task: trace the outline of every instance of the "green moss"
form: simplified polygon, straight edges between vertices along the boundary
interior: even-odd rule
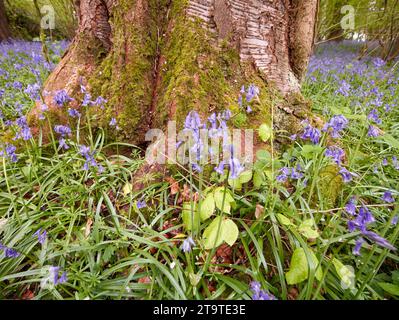
[[[204,28],[200,20],[188,17],[184,11],[188,3],[188,0],[160,1],[151,0],[143,22],[126,23],[126,13],[135,8],[131,1],[123,0],[113,10],[112,29],[114,30],[112,51],[100,64],[90,82],[94,95],[100,95],[108,99],[108,107],[102,115],[100,124],[106,126],[111,117],[116,117],[120,128],[119,138],[133,142],[142,142],[146,131],[150,128],[164,128],[168,120],[176,120],[180,128],[188,112],[195,109],[204,119],[212,113],[224,110],[228,108],[235,113],[240,113],[237,100],[241,86],[253,83],[260,87],[262,94],[259,101],[252,106],[254,112],[248,116],[244,114],[238,117],[233,125],[241,127],[257,128],[261,122],[270,122],[271,98],[261,75],[249,64],[241,64],[238,50],[225,40],[217,45],[213,34]],[[148,117],[150,110],[154,116]],[[126,53],[126,47],[131,49]],[[101,51],[97,53],[101,56]]]

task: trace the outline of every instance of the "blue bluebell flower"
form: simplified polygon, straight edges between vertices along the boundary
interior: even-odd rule
[[[391,203],[395,202],[395,199],[393,197],[391,192],[389,191],[385,191],[383,195],[382,199],[384,202]]]
[[[187,237],[189,238],[185,239],[182,245],[182,251],[186,253],[191,251],[193,246],[195,246],[195,243],[193,239],[191,238],[193,237]]]

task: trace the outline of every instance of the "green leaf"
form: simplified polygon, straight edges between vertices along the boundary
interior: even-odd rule
[[[316,145],[305,145],[302,147],[301,154],[301,155],[308,159],[312,158],[313,156],[322,152],[323,150],[324,149],[320,146]]]
[[[234,190],[240,190],[242,189],[242,185],[240,181],[238,180],[240,179],[228,179],[228,183],[230,187],[231,186]]]
[[[211,217],[215,210],[215,202],[213,193],[211,192],[212,193],[208,193],[206,197],[202,203],[201,204],[200,215],[201,221],[204,221]]]
[[[381,135],[381,139],[390,146],[395,148],[399,148],[399,140],[396,139],[391,135],[387,133],[385,133],[382,137]]]
[[[310,255],[312,259],[314,265],[317,269],[315,273],[315,278],[320,281],[321,281],[323,274],[323,272],[321,266],[319,266],[319,262],[314,252],[312,251],[310,251]]]
[[[259,128],[259,136],[263,142],[267,142],[271,137],[273,132],[271,127],[266,124],[262,124]]]
[[[245,183],[249,183],[247,182],[251,181],[253,174],[252,175],[252,170],[245,170],[247,171],[243,171],[240,175],[238,179],[240,183],[244,184]]]
[[[278,214],[276,215],[278,220],[282,225],[289,226],[294,226],[294,225],[288,218],[281,214]]]
[[[126,196],[131,193],[132,193],[132,191],[133,187],[131,183],[127,182],[124,186],[123,188],[123,192],[124,196]]]
[[[224,241],[231,246],[235,243],[239,235],[239,231],[237,226],[233,221],[229,219],[226,219],[222,221],[222,236]]]
[[[183,202],[182,214],[182,218],[184,226],[185,226],[186,230],[190,231],[198,228],[200,219],[200,216],[197,209],[197,204],[193,202],[193,213],[191,206],[192,206],[190,202],[185,202],[184,204]]]
[[[254,172],[253,183],[255,188],[259,188],[263,185],[265,181],[265,177],[264,173],[257,170]]]
[[[227,189],[225,193],[225,189],[224,187],[220,187],[214,190],[214,197],[215,203],[217,208],[223,212],[228,213],[230,213],[231,209],[231,203],[235,203],[234,198],[233,198],[228,190]],[[223,201],[224,198],[224,203]]]
[[[262,149],[257,151],[256,156],[258,160],[265,164],[271,164],[272,158],[270,152],[266,151],[268,150],[262,150]]]
[[[238,227],[232,220],[228,219],[224,219],[221,221],[222,217],[216,217],[206,229],[204,230],[203,237],[205,249],[209,250],[220,245],[225,242],[231,246],[235,243],[238,237],[239,233]],[[220,224],[219,234],[218,235],[219,222]]]
[[[354,282],[355,276],[354,272],[352,267],[344,265],[338,259],[334,258],[333,258],[332,262],[335,268],[337,273],[342,281],[342,285],[343,284],[348,288],[352,286]]]
[[[395,296],[399,296],[399,286],[391,283],[385,283],[379,282],[378,284],[382,289],[390,294]]]
[[[298,228],[298,231],[302,234],[308,239],[313,239],[319,237],[319,233],[315,230],[313,228],[314,223],[313,219],[308,219],[304,221],[303,221]]]
[[[308,277],[308,263],[306,257],[306,255],[303,248],[297,248],[293,253],[291,259],[289,271],[286,274],[286,279],[288,284],[290,285],[297,284],[307,279]]]

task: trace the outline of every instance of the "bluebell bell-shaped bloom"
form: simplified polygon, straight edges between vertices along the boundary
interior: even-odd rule
[[[193,246],[195,246],[195,243],[193,239],[191,238],[193,237],[187,237],[189,238],[185,239],[182,245],[182,251],[186,253],[191,251]]]
[[[384,202],[391,203],[395,202],[395,199],[393,197],[391,192],[389,191],[385,191],[383,195],[382,199]]]

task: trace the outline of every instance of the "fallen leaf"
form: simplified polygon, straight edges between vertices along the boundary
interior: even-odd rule
[[[260,218],[264,211],[264,207],[259,204],[257,204],[256,207],[255,211],[255,215],[256,219],[260,219]]]
[[[93,220],[90,218],[89,217],[86,223],[85,232],[85,238],[86,238],[90,235],[91,229],[92,223],[93,225]]]

